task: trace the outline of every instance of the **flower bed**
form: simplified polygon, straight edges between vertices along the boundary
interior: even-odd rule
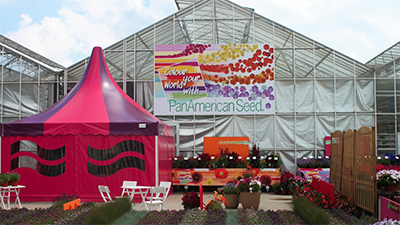
[[[95,206],[95,202],[87,202],[89,203],[84,203],[76,209],[72,210],[63,211],[62,205],[55,205],[49,208],[37,208],[33,210],[29,210],[25,208],[21,209],[16,209],[6,210],[0,209],[0,218],[1,224],[83,224],[86,216]]]
[[[238,224],[248,225],[251,224],[266,224],[277,225],[288,224],[286,225],[295,224],[306,224],[302,218],[298,214],[293,211],[285,210],[275,210],[277,211],[267,210],[268,211],[260,210],[256,211],[253,209],[246,209],[242,210],[238,210]]]
[[[218,210],[214,211],[214,210],[209,211],[194,209],[188,210],[178,210],[180,211],[172,210],[166,210],[158,212],[150,212],[135,224],[141,225],[154,224],[226,224],[226,219],[227,215],[226,211],[222,210]]]

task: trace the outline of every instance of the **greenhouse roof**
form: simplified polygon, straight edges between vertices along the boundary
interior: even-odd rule
[[[36,81],[39,79],[43,81],[53,81],[58,80],[56,76],[62,73],[66,68],[40,55],[17,43],[2,35],[0,35],[0,51],[3,50],[1,53],[2,58],[1,62],[4,69],[3,74],[3,81],[10,82],[23,81]]]
[[[371,70],[368,66],[307,37],[258,14],[252,9],[238,5],[227,0],[214,0],[202,1],[188,0],[184,1],[174,0],[179,11],[104,49],[107,63],[111,73],[116,80],[123,80],[124,70],[129,80],[135,74],[141,80],[153,80],[154,45],[179,44],[185,44],[198,43],[202,44],[221,43],[268,43],[273,44],[276,50],[275,57],[276,79],[295,78],[310,79],[314,77],[320,78],[347,77],[373,77]],[[78,80],[85,69],[87,58],[68,68],[68,80]],[[122,51],[126,50],[126,67],[124,68]]]
[[[366,64],[370,66],[380,65],[384,65],[389,63],[395,60],[400,58],[400,42],[397,42],[397,43],[390,47],[386,50],[381,53],[372,59],[367,62]]]

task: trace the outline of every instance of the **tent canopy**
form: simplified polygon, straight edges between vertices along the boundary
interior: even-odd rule
[[[9,123],[2,124],[2,136],[33,136],[80,135],[144,135],[155,136],[153,135],[167,136],[171,136],[171,128],[151,114],[135,102],[121,90],[112,77],[107,67],[101,47],[94,47],[89,62],[83,75],[76,85],[66,96],[51,107],[39,114]]]

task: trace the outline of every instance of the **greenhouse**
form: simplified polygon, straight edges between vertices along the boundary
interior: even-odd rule
[[[366,63],[360,62],[303,35],[262,15],[257,14],[256,10],[235,4],[226,0],[190,1],[175,1],[179,11],[139,31],[108,47],[103,46],[106,62],[111,74],[122,90],[140,105],[166,123],[176,128],[176,155],[195,156],[203,152],[203,137],[248,137],[250,145],[257,144],[262,154],[279,153],[288,168],[296,165],[296,160],[306,157],[324,156],[325,146],[325,137],[337,130],[357,129],[363,126],[375,127],[377,156],[387,153],[399,153],[397,136],[400,128],[397,122],[400,102],[397,98],[397,90],[400,85],[400,41]],[[170,114],[156,112],[155,95],[156,91],[155,66],[156,47],[163,45],[189,45],[192,44],[213,45],[218,44],[251,46],[267,44],[274,48],[274,85],[272,94],[274,103],[269,113],[214,113]],[[79,80],[84,72],[89,58],[84,59],[66,68],[39,55],[0,34],[1,90],[1,122],[5,123],[36,114],[46,109],[59,100],[71,90]],[[25,149],[33,149],[28,142]]]

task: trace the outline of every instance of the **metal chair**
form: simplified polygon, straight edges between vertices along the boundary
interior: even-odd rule
[[[101,195],[105,203],[108,203],[113,201],[110,195],[110,192],[108,186],[103,185],[99,185],[98,188]]]
[[[158,205],[157,210],[160,211],[163,209],[163,205],[165,201],[165,199],[163,196],[160,200],[160,197],[156,197],[161,195],[165,196],[166,194],[166,188],[163,186],[155,186],[157,187],[152,187],[150,190],[150,197],[147,198],[150,199],[145,201],[145,205],[147,210],[152,211],[153,206]]]
[[[129,187],[133,187],[137,186],[137,181],[123,181],[123,185],[122,186],[123,188],[121,196],[122,197],[126,194],[130,197],[132,197],[132,194],[133,190],[129,189]]]

